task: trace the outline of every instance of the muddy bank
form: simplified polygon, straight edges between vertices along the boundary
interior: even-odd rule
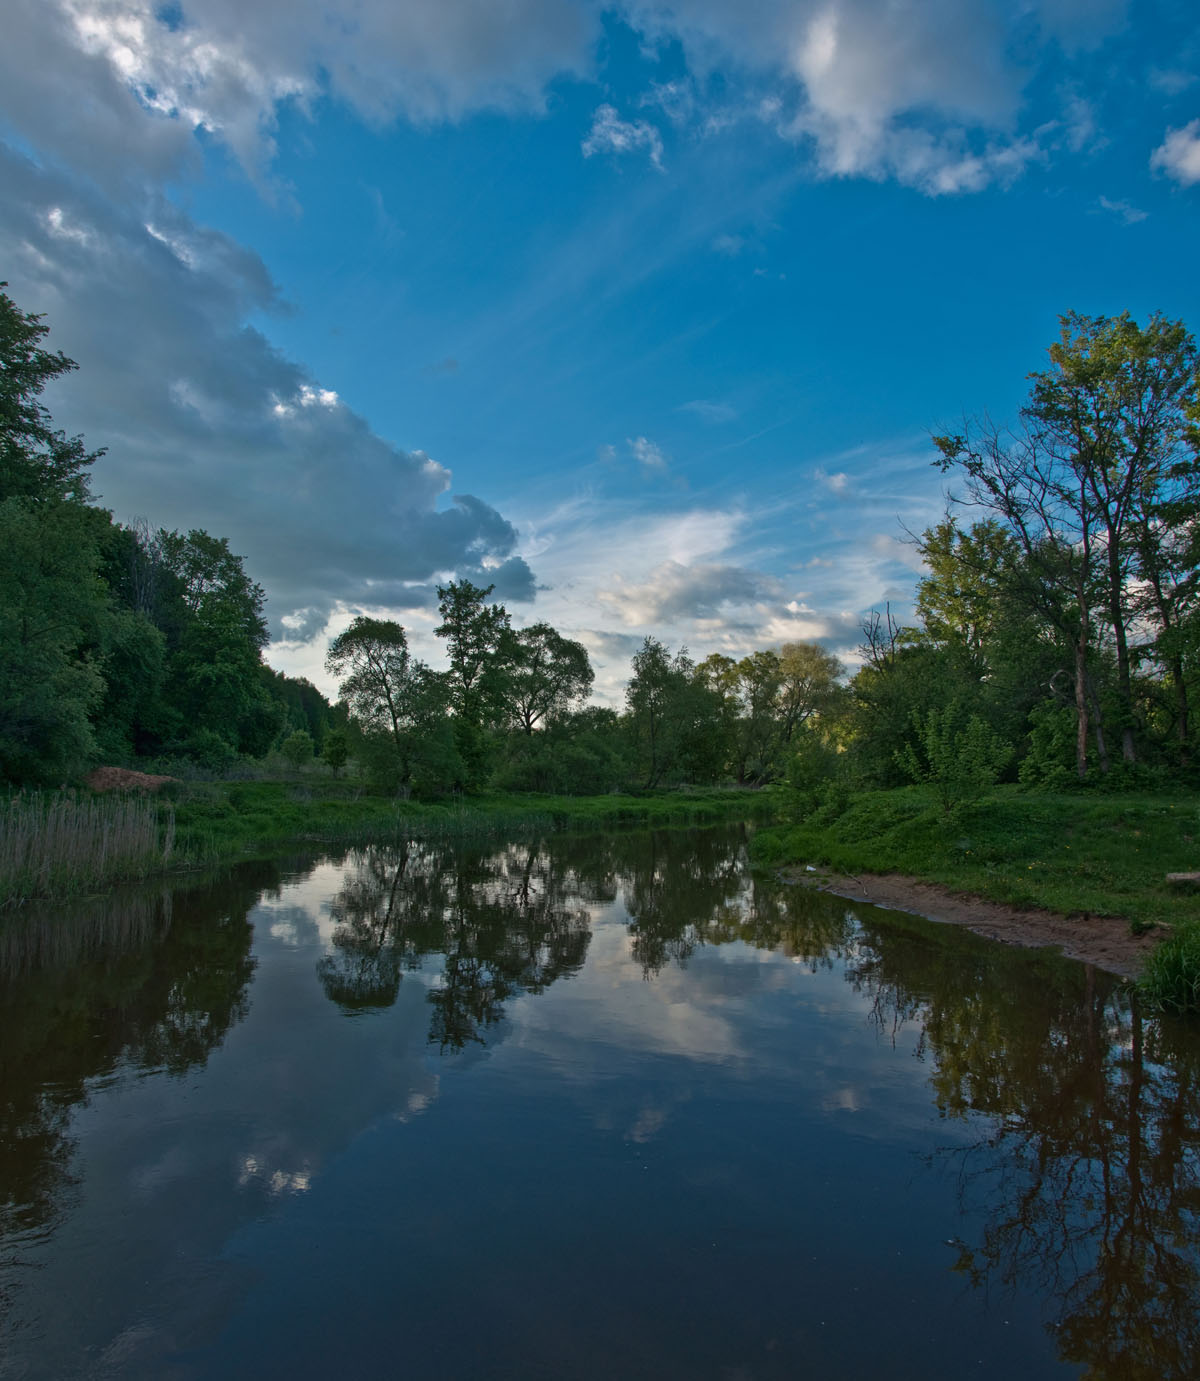
[[[981,935],[1006,943],[1030,947],[1057,946],[1066,955],[1125,977],[1137,977],[1146,956],[1154,949],[1164,933],[1158,927],[1140,936],[1131,935],[1127,920],[1111,917],[1029,910],[955,892],[947,887],[896,874],[866,874],[851,876],[794,866],[780,870],[780,876],[787,882],[814,887],[852,900],[917,914],[939,922],[962,925]]]

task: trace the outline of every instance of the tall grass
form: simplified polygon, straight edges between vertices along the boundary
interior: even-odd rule
[[[169,867],[174,849],[174,813],[167,808],[160,817],[158,806],[146,797],[118,795],[87,797],[66,791],[52,794],[17,794],[0,803],[0,907],[9,907],[34,898],[54,898],[96,891],[122,881],[147,876]]]
[[[1192,921],[1179,926],[1147,959],[1140,985],[1143,993],[1155,1007],[1181,1014],[1200,1015],[1200,922]]]

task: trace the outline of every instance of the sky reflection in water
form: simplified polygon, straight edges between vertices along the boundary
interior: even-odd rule
[[[0,1180],[3,1184],[0,1376],[792,1377],[797,1375],[1191,1377],[1197,1368],[1197,1033],[1145,1019],[1115,979],[1053,957],[1010,951],[953,930],[750,877],[740,829],[543,839],[504,846],[407,845],[288,866],[252,865],[217,883],[11,921],[0,932]]]

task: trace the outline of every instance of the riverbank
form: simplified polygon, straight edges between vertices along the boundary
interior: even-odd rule
[[[14,907],[26,901],[95,894],[125,883],[271,855],[292,846],[363,844],[406,838],[515,835],[535,831],[607,829],[629,826],[679,826],[774,816],[779,800],[773,792],[730,789],[684,790],[596,797],[485,794],[429,803],[371,794],[353,782],[298,777],[294,780],[178,783],[167,787],[157,797],[95,796],[88,792],[42,793],[9,798],[4,821],[5,848],[0,851],[0,907]],[[113,841],[122,832],[136,835],[137,848],[114,849]]]
[[[916,787],[868,793],[824,806],[799,821],[762,830],[753,843],[756,864],[799,871],[819,868],[828,890],[962,924],[1013,943],[1061,945],[1066,952],[1127,975],[1136,974],[1158,940],[1195,919],[1200,908],[1195,890],[1168,884],[1166,874],[1194,870],[1200,860],[1200,798],[1196,796],[1034,794],[1003,787],[948,821],[927,791]]]
[[[1124,918],[1092,915],[1070,915],[1038,909],[1026,909],[958,892],[940,885],[897,874],[863,874],[858,877],[807,867],[780,868],[777,875],[790,884],[807,886],[858,902],[911,913],[936,922],[959,925],[997,942],[1029,948],[1055,947],[1067,956],[1125,978],[1136,978],[1167,931],[1159,926],[1135,935]]]

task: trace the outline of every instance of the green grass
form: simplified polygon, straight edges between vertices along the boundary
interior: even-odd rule
[[[1163,1009],[1183,1014],[1200,1012],[1200,921],[1183,922],[1149,957],[1139,984],[1144,995],[1155,1005]]]
[[[404,837],[498,836],[537,830],[608,828],[629,825],[677,825],[713,822],[773,813],[777,802],[771,793],[736,791],[681,791],[632,796],[576,797],[486,794],[437,803],[423,803],[367,794],[350,784],[327,781],[315,783],[261,782],[191,784],[173,789],[177,851],[198,864],[264,854],[297,842],[318,844],[359,843]]]
[[[0,800],[0,906],[16,906],[27,900],[95,894],[119,883],[277,853],[288,847],[357,844],[408,838],[498,837],[559,830],[712,823],[774,814],[777,799],[773,793],[726,790],[660,792],[636,796],[568,797],[533,795],[482,795],[436,803],[423,803],[370,794],[351,782],[297,778],[293,780],[177,783],[156,798],[67,792],[28,793]]]
[[[897,872],[1018,906],[1125,918],[1136,928],[1179,925],[1196,916],[1199,905],[1195,892],[1165,883],[1166,873],[1200,870],[1200,797],[1195,794],[1104,796],[1023,793],[1016,788],[1000,788],[948,821],[925,788],[912,788],[861,793],[846,804],[824,806],[799,823],[762,830],[754,841],[754,860],[761,865],[821,863],[843,872]]]

